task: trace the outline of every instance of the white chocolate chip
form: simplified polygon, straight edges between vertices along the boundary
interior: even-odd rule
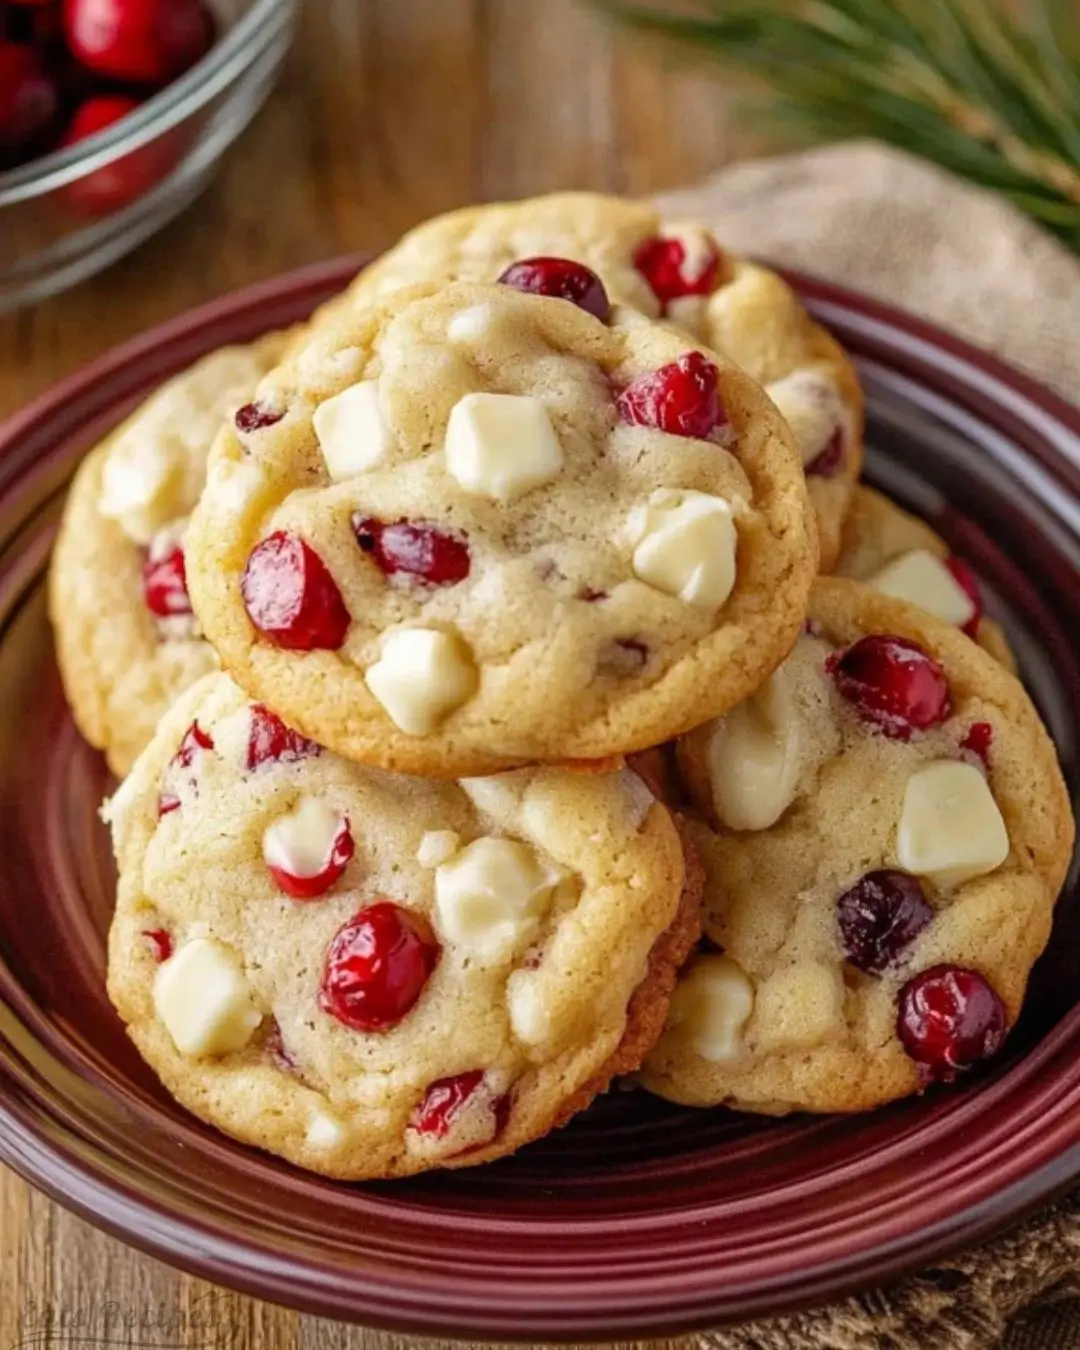
[[[941,760],[930,762],[915,770],[907,781],[897,836],[896,854],[901,867],[914,875],[931,877],[941,885],[956,885],[996,870],[1009,856],[1010,844],[1004,819],[983,773],[973,765],[961,761]]]
[[[717,723],[709,742],[708,759],[713,805],[720,823],[734,830],[765,830],[777,822],[791,803],[797,791],[803,759],[803,732],[791,669],[782,665],[758,692]]]
[[[633,570],[640,580],[693,606],[718,609],[727,599],[735,585],[737,537],[730,505],[725,499],[694,491],[659,489],[651,494],[647,508],[637,513],[634,525],[637,538],[633,556]]]
[[[416,858],[421,867],[432,869],[449,860],[460,848],[460,836],[453,830],[425,831],[417,850]]]
[[[217,1056],[242,1050],[263,1018],[253,1002],[251,989],[237,954],[229,947],[214,938],[198,937],[186,942],[157,972],[153,992],[155,1010],[179,1051],[193,1057]]]
[[[394,436],[381,408],[378,380],[371,379],[359,382],[321,404],[314,413],[313,423],[330,477],[336,482],[367,471],[384,461],[394,449]]]
[[[306,1136],[307,1145],[312,1148],[327,1151],[340,1147],[346,1137],[346,1130],[339,1120],[321,1108],[315,1108],[310,1115]]]
[[[754,1009],[754,988],[745,973],[733,959],[722,955],[703,955],[696,959],[689,972],[678,985],[671,1003],[670,1023],[680,1037],[702,1058],[715,1064],[738,1058],[742,1047],[742,1032]]]
[[[766,386],[766,391],[788,424],[804,464],[810,463],[821,453],[837,430],[848,425],[850,418],[834,379],[823,371],[796,370],[784,378]]]
[[[483,342],[490,333],[495,317],[492,307],[488,304],[477,304],[456,313],[448,325],[447,334],[452,341],[473,344]]]
[[[332,856],[335,841],[347,825],[347,819],[321,798],[305,794],[290,812],[278,818],[265,830],[263,838],[263,856],[267,865],[298,878],[316,877],[325,870]]]
[[[679,270],[684,280],[691,285],[699,282],[718,258],[718,249],[711,232],[701,224],[694,222],[673,222],[660,229],[661,238],[677,240],[682,246],[684,255]]]
[[[261,469],[254,463],[219,458],[212,460],[205,492],[206,497],[214,503],[229,511],[242,511],[266,485],[266,479]]]
[[[465,490],[508,503],[557,477],[563,466],[563,452],[544,403],[532,396],[483,393],[471,393],[460,399],[451,412],[446,432],[445,453],[447,470]]]
[[[975,617],[976,607],[971,598],[941,560],[927,550],[914,550],[893,560],[867,582],[882,593],[914,604],[947,622],[963,627]]]
[[[414,628],[391,633],[383,642],[379,660],[368,669],[365,678],[368,688],[400,729],[411,735],[426,735],[433,731],[448,715],[471,698],[479,684],[479,675],[470,651],[458,635],[437,630]]]
[[[507,989],[507,1003],[513,1034],[521,1043],[532,1046],[540,1046],[550,1039],[552,1028],[552,1014],[531,971],[518,971],[512,976]]]
[[[459,785],[476,807],[488,815],[505,829],[517,818],[521,810],[526,779],[520,772],[501,774],[460,780]]]
[[[137,543],[147,544],[160,527],[176,515],[176,499],[182,475],[180,461],[163,440],[152,435],[139,435],[134,432],[116,442],[103,465],[98,508],[101,515],[117,522],[128,536]]]
[[[522,843],[500,838],[484,837],[475,841],[435,871],[436,910],[442,935],[454,944],[489,961],[503,959],[529,942],[562,874],[545,866],[534,850]]]

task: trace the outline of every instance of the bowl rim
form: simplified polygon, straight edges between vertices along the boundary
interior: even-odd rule
[[[0,209],[44,196],[106,166],[149,143],[191,117],[235,83],[283,33],[294,25],[298,11],[298,0],[254,0],[248,9],[192,68],[111,127],[69,147],[57,149],[18,168],[0,173]]]
[[[419,1333],[498,1339],[575,1340],[673,1334],[744,1317],[759,1316],[832,1299],[926,1265],[959,1246],[973,1244],[1017,1221],[1062,1190],[1080,1174],[1080,1142],[1068,1143],[1001,1188],[931,1223],[849,1256],[807,1268],[797,1280],[773,1274],[738,1292],[674,1297],[663,1309],[642,1307],[576,1328],[531,1322],[513,1326],[504,1310],[484,1314],[460,1301],[443,1300],[441,1318],[432,1304],[412,1305],[411,1316],[400,1313],[400,1282],[392,1273],[359,1273],[350,1290],[328,1286],[314,1265],[275,1256],[218,1230],[195,1214],[163,1211],[151,1196],[133,1190],[126,1180],[95,1166],[92,1149],[74,1147],[66,1131],[15,1092],[0,1095],[0,1161],[87,1220],[163,1260],[233,1289],[317,1314]],[[275,323],[294,295],[319,298],[340,288],[371,255],[359,255],[316,264],[225,295],[180,315],[107,352],[0,424],[0,489],[5,484],[5,453],[18,462],[20,442],[38,420],[55,414],[65,403],[87,395],[103,378],[133,364],[155,350],[169,355],[169,369],[222,320]],[[993,355],[900,310],[820,279],[788,271],[786,275],[821,316],[837,313],[862,326],[872,347],[874,329],[898,331],[908,342],[905,352],[915,363],[920,349],[967,368],[973,398],[996,386],[1080,439],[1080,410]],[[1054,466],[1080,481],[1080,461]]]

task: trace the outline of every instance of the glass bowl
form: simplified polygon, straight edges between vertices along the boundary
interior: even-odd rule
[[[222,156],[263,104],[279,73],[294,32],[298,0],[210,0],[219,28],[218,42],[202,61],[128,117],[103,133],[0,175],[0,313],[64,290],[110,265],[167,224],[208,185]],[[127,191],[115,189],[117,178]]]

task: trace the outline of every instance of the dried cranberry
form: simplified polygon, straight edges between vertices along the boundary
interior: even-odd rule
[[[398,1024],[416,1004],[439,957],[440,948],[426,920],[389,901],[380,901],[359,912],[336,933],[327,953],[320,994],[320,1006],[342,1023],[360,1032],[382,1032]]]
[[[648,283],[665,310],[671,301],[685,296],[710,294],[717,286],[723,259],[720,251],[712,244],[695,270],[691,269],[685,245],[679,238],[658,236],[645,240],[635,252],[633,260],[635,267]]]
[[[949,687],[943,669],[918,644],[895,636],[871,635],[861,639],[841,654],[831,656],[827,662],[838,691],[857,711],[861,718],[892,739],[907,741],[914,730],[925,729],[943,721],[950,713]]]
[[[285,410],[273,410],[259,403],[250,403],[240,408],[236,413],[234,419],[237,429],[242,433],[246,434],[269,427],[281,421],[285,414]]]
[[[843,429],[838,427],[820,452],[805,468],[806,477],[831,478],[837,476],[842,470],[846,461],[846,441]]]
[[[320,557],[300,537],[279,530],[256,545],[249,557],[240,584],[246,611],[255,627],[275,645],[292,650],[338,649],[344,641],[350,622],[350,617],[336,583]]]
[[[252,772],[265,762],[293,762],[321,754],[321,747],[287,726],[277,715],[261,704],[254,704],[251,710],[251,721],[245,767]]]
[[[898,961],[933,918],[933,911],[917,878],[896,870],[879,870],[868,873],[840,896],[836,906],[844,956],[855,966],[866,973],[879,974]]]
[[[510,265],[497,280],[501,283],[523,292],[567,300],[590,313],[602,321],[606,321],[610,313],[610,302],[600,278],[585,265],[566,259],[551,257],[536,257],[517,261]]]
[[[214,750],[214,743],[210,735],[202,730],[196,720],[188,728],[166,770],[166,777],[174,777],[179,770],[189,770],[200,752]],[[170,792],[164,792],[159,796],[158,813],[159,819],[179,808],[181,803],[177,794]],[[194,782],[193,774],[190,781]]]
[[[968,730],[961,742],[961,749],[978,759],[984,768],[989,769],[990,763],[990,756],[993,740],[993,726],[986,721],[974,723]]]
[[[673,435],[707,440],[728,421],[720,400],[717,367],[700,352],[690,352],[672,363],[637,378],[617,396],[617,406],[621,419],[631,424],[653,427]]]
[[[173,943],[170,933],[163,929],[155,929],[151,930],[145,930],[141,933],[153,953],[155,961],[162,963],[166,961],[171,957],[173,950]]]
[[[1001,998],[982,974],[974,970],[943,964],[923,972],[908,982],[901,993],[897,1025],[897,1033],[908,1055],[922,1066],[930,1079],[945,1082],[951,1081],[959,1071],[993,1056],[1001,1049],[1008,1032],[1007,1014]]]
[[[147,558],[143,565],[143,590],[145,602],[151,613],[162,618],[179,615],[188,615],[193,612],[187,588],[184,552],[181,544],[177,543],[166,553],[156,559]]]
[[[466,542],[427,523],[402,520],[390,524],[356,513],[351,521],[359,547],[371,557],[385,575],[403,574],[433,586],[453,585],[465,579],[470,572],[470,552]]]
[[[985,612],[983,599],[980,586],[972,569],[961,559],[951,555],[946,561],[946,565],[954,579],[970,599],[974,607],[974,612],[971,618],[963,627],[964,632],[973,639],[977,637],[980,624]]]

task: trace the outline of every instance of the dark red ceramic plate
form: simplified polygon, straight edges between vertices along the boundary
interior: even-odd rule
[[[172,1104],[130,1048],[103,994],[104,949],[114,881],[104,831],[94,814],[107,784],[102,762],[81,743],[64,708],[45,617],[43,578],[65,484],[81,455],[140,395],[208,349],[299,318],[347,280],[356,259],[307,271],[210,305],[104,358],[0,429],[0,1158],[66,1205],[151,1253],[222,1283],[318,1313],[418,1332],[529,1339],[647,1336],[780,1310],[893,1276],[1006,1224],[1080,1175],[1080,922],[1072,883],[1063,902],[1055,944],[1039,970],[1030,1005],[1003,1061],[979,1079],[865,1118],[761,1122],[731,1113],[679,1110],[638,1095],[613,1094],[566,1130],[502,1164],[383,1186],[341,1187],[302,1174],[207,1130]],[[861,360],[871,401],[871,478],[929,517],[980,567],[1076,785],[1080,720],[1080,414],[1004,366],[925,325],[822,284],[798,279],[816,309]]]

